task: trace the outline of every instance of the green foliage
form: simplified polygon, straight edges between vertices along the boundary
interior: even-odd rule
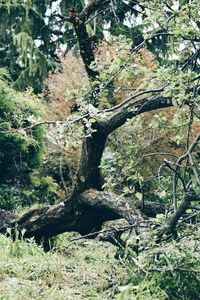
[[[59,3],[55,0],[31,1],[15,1],[0,1],[0,8],[1,25],[0,36],[0,55],[1,61],[0,66],[8,69],[16,89],[23,90],[28,86],[32,86],[36,92],[40,91],[43,85],[43,81],[47,76],[49,71],[55,69],[57,60],[56,53],[56,48],[61,44],[71,48],[77,43],[76,37],[71,23],[64,23],[65,29],[63,31],[63,23],[56,15],[60,10],[64,16],[68,15],[68,9],[74,6],[79,13],[86,4],[80,0],[68,1],[64,0]],[[89,25],[91,35],[96,34],[98,38],[102,40],[105,34],[105,26],[107,26],[110,38],[121,36],[131,39],[131,45],[137,45],[148,38],[147,47],[156,55],[158,60],[164,65],[172,65],[178,55],[183,61],[194,48],[190,41],[198,37],[198,1],[194,0],[189,4],[181,3],[177,4],[172,2],[168,4],[155,0],[150,3],[147,1],[132,1],[128,3],[121,1],[113,1],[104,8]],[[197,63],[193,69],[198,70]]]
[[[23,90],[30,86],[32,86],[36,92],[41,90],[43,81],[47,76],[48,71],[53,68],[55,68],[55,63],[52,58],[55,58],[55,48],[56,46],[51,39],[51,33],[50,28],[52,25],[51,19],[47,26],[45,23],[45,14],[47,10],[51,10],[51,5],[53,1],[24,1],[6,1],[1,1],[0,6],[1,27],[0,34],[0,42],[1,48],[0,52],[1,62],[1,67],[6,67],[9,71],[11,78],[14,83],[14,87],[19,90]]]
[[[15,187],[4,184],[1,184],[0,187],[0,208],[3,209],[10,210],[12,211],[16,209],[20,204],[20,199],[19,192]]]
[[[194,239],[187,238],[180,242],[173,242],[160,246],[152,246],[150,245],[148,250],[142,253],[141,252],[137,258],[133,253],[129,253],[130,257],[128,265],[130,270],[129,278],[125,281],[123,286],[119,287],[120,293],[117,298],[118,300],[131,299],[136,299],[140,300],[145,299],[174,299],[198,299],[200,291],[200,272],[199,253],[196,248]],[[199,236],[198,232],[193,238],[198,240]]]
[[[87,25],[91,34],[96,33],[101,39],[107,26],[109,41],[115,43],[113,55],[104,61],[106,50],[101,57],[103,64],[99,63],[100,77],[91,84],[87,79],[82,89],[82,95],[86,101],[81,98],[80,114],[91,116],[83,119],[83,128],[79,123],[73,124],[73,117],[64,125],[56,124],[55,128],[48,130],[61,140],[61,148],[59,160],[48,165],[48,161],[43,162],[45,134],[43,126],[29,126],[38,122],[40,102],[28,91],[23,94],[15,92],[0,81],[0,207],[14,210],[22,205],[36,202],[53,204],[58,198],[63,199],[59,190],[61,186],[66,191],[70,190],[65,181],[66,177],[72,186],[74,173],[69,175],[71,170],[63,167],[63,151],[70,149],[74,156],[70,165],[75,169],[81,140],[85,134],[90,138],[95,130],[96,117],[104,113],[87,105],[87,96],[100,85],[100,101],[103,108],[111,107],[125,99],[142,91],[150,96],[154,93],[147,90],[162,88],[162,97],[172,97],[175,109],[169,116],[158,113],[131,121],[111,135],[107,144],[108,148],[102,160],[101,166],[105,177],[104,189],[141,200],[161,201],[170,205],[172,196],[172,173],[165,166],[160,169],[164,159],[156,156],[146,157],[152,152],[170,152],[169,159],[179,156],[187,149],[190,138],[191,124],[194,118],[191,111],[182,108],[186,102],[192,109],[200,104],[195,90],[188,94],[188,89],[194,81],[199,69],[199,56],[193,55],[197,48],[196,41],[199,37],[198,1],[163,1],[159,0],[143,1],[112,1]],[[0,14],[2,25],[0,29],[0,78],[9,78],[15,89],[23,90],[32,85],[35,92],[40,91],[48,72],[55,67],[56,47],[66,42],[68,47],[72,47],[76,42],[72,25],[68,23],[64,24],[54,15],[53,7],[57,1],[52,0],[42,1],[10,1],[0,3]],[[200,237],[191,232],[193,239],[186,239],[181,243],[169,242],[161,246],[149,244],[148,249],[136,257],[132,250],[127,250],[127,268],[131,273],[120,289],[119,299],[198,299],[200,293],[199,274],[199,250],[194,240]],[[66,268],[66,260],[62,258],[62,269],[56,252],[45,255],[42,250],[36,246],[31,239],[28,243],[17,240],[13,243],[0,236],[0,242],[3,248],[0,272],[6,277],[20,277],[28,282],[28,288],[21,291],[20,297],[25,298],[30,286],[29,298],[43,299],[47,297],[49,285],[55,300],[54,288],[59,299],[66,298],[66,293],[61,291]],[[58,3],[64,16],[68,14],[68,8],[74,6],[78,12],[82,10],[85,1],[63,1]],[[149,51],[129,52],[132,48],[143,41],[147,42],[143,44],[156,55],[160,65],[152,57]],[[188,182],[194,178],[192,164],[188,168],[183,166],[179,173]],[[84,254],[84,262],[90,266],[97,260],[94,252]],[[183,194],[183,188],[178,181],[176,193],[179,202]],[[157,225],[165,221],[165,215],[157,215]],[[195,153],[195,164],[199,173],[199,155]],[[42,288],[33,288],[32,282],[42,284]],[[193,189],[199,193],[199,187],[193,184]],[[111,91],[104,85],[111,82]],[[62,251],[66,251],[67,245],[63,244]],[[93,297],[89,290],[86,296]],[[73,95],[80,97],[79,91]],[[184,233],[182,224],[179,229]],[[22,264],[16,264],[20,258]],[[5,291],[2,297],[8,297]],[[58,287],[54,286],[55,281]]]
[[[29,134],[26,128],[30,123],[29,118],[37,118],[41,109],[41,106],[36,98],[32,97],[32,100],[30,93],[23,94],[19,94],[8,88],[4,83],[0,82],[0,128],[1,132],[0,139],[0,166],[1,182],[5,182],[7,180],[13,179],[19,176],[22,176],[23,172],[27,171],[31,168],[34,168],[40,165],[42,160],[43,152],[44,130],[38,126]]]
[[[45,151],[45,131],[43,126],[34,126],[34,123],[38,122],[43,112],[44,108],[40,100],[32,94],[31,89],[23,93],[17,92],[7,86],[4,82],[0,81],[0,207],[5,209],[14,210],[19,206],[32,203],[36,201],[35,191],[31,189],[29,175],[34,170],[39,168],[43,162]]]
[[[18,90],[23,90],[27,87],[30,86],[34,87],[35,91],[41,91],[42,83],[47,76],[49,70],[51,65],[53,68],[53,61],[50,65],[50,63],[43,53],[35,44],[31,36],[25,32],[21,32],[13,37],[13,45],[17,48],[20,54],[16,62],[22,70],[20,74],[14,83],[13,87]]]
[[[150,200],[161,199],[156,190],[157,184],[153,177],[153,171],[156,173],[159,166],[159,162],[155,157],[155,160],[151,158],[151,163],[147,158],[142,160],[142,156],[149,151],[152,141],[148,137],[152,127],[149,123],[149,128],[148,135],[143,134],[144,130],[143,129],[145,125],[142,118],[138,117],[138,119],[127,122],[122,129],[118,129],[112,136],[108,143],[110,149],[110,153],[112,157],[111,163],[107,165],[104,155],[101,164],[105,179],[104,188],[107,190],[116,192],[125,196],[136,196],[140,201],[143,193],[147,196],[144,196],[152,199]]]
[[[35,198],[40,200],[38,201],[41,203],[54,203],[55,201],[57,191],[59,186],[58,185],[52,177],[48,176],[43,176],[39,175],[35,176],[34,174],[30,176],[30,179],[34,189],[35,197]]]

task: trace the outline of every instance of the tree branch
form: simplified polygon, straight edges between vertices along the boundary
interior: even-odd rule
[[[161,92],[163,91],[164,87],[160,88],[160,89],[144,91],[135,95],[129,97],[121,103],[113,108],[104,111],[108,116],[104,122],[105,126],[107,126],[107,130],[108,134],[109,134],[121,126],[126,123],[127,119],[131,119],[136,116],[146,112],[158,109],[165,108],[173,106],[172,97],[164,97]],[[146,93],[153,93],[153,95],[148,96],[138,100],[139,101],[132,102],[132,100]],[[189,87],[186,92],[188,93],[193,91],[194,87]],[[199,84],[196,88],[198,94],[200,94]],[[109,113],[116,110],[116,112],[109,117]]]
[[[82,11],[80,14],[80,17],[85,20],[87,20],[90,16],[92,14],[96,11],[98,11],[100,7],[102,9],[103,6],[110,3],[110,0],[90,0],[88,4]]]
[[[177,232],[176,230],[177,224],[180,218],[186,211],[186,210],[190,208],[191,201],[195,199],[196,197],[196,195],[192,192],[186,192],[185,194],[182,202],[174,214],[172,215],[167,223],[166,227],[164,231],[164,233],[170,233],[175,239],[177,236]]]
[[[109,134],[121,126],[126,123],[127,119],[131,119],[136,116],[145,112],[151,111],[157,109],[165,108],[173,106],[172,105],[172,99],[169,97],[162,97],[161,95],[157,95],[157,96],[153,95],[153,96],[146,97],[134,102],[135,103],[128,103],[122,106],[121,109],[106,119],[105,124],[106,122],[107,128],[108,134]]]
[[[164,90],[164,86],[163,88],[152,90],[146,90],[142,91],[139,93],[132,95],[126,99],[124,101],[113,107],[108,109],[106,109],[103,111],[101,112],[111,112],[116,110],[122,107],[126,104],[130,103],[130,101],[139,97],[145,94],[155,93],[162,92]]]

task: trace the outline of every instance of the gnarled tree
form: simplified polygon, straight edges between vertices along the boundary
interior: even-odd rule
[[[83,117],[77,118],[80,123],[84,116],[89,122],[91,117],[96,120],[92,122],[92,132],[89,136],[85,135],[82,142],[82,152],[80,158],[76,179],[71,193],[64,202],[57,205],[47,206],[29,211],[21,217],[3,214],[2,223],[0,228],[1,232],[5,232],[7,227],[11,227],[20,229],[26,229],[24,237],[34,237],[38,241],[50,238],[58,234],[68,231],[76,231],[83,235],[100,230],[105,221],[121,218],[125,218],[130,224],[134,224],[138,218],[143,218],[144,216],[155,217],[157,213],[164,212],[164,206],[151,202],[145,202],[145,206],[139,201],[135,199],[127,199],[113,193],[102,191],[103,180],[101,172],[100,165],[106,141],[109,135],[117,129],[122,126],[130,119],[135,118],[141,114],[154,110],[167,108],[175,104],[173,93],[170,94],[167,86],[171,84],[167,78],[166,81],[161,81],[158,87],[146,89],[130,96],[122,102],[109,109],[101,110],[94,106],[95,116],[87,112]],[[87,31],[86,24],[89,18],[92,18],[92,14],[97,13],[113,1],[104,1],[92,0],[81,12],[77,12],[73,7],[69,11],[69,17],[59,16],[62,20],[71,22],[75,30],[80,49],[80,53],[88,76],[91,82],[98,79],[99,73],[95,61],[95,56],[91,45],[91,41]],[[176,208],[174,213],[167,224],[167,229],[174,233],[178,220],[190,205],[190,201],[198,199],[198,197],[190,192],[190,183],[188,186],[184,186],[184,196],[183,201],[178,209]],[[114,80],[116,76],[126,68],[126,63],[104,83],[100,83],[93,94],[89,96],[90,104],[96,106],[101,99],[101,92],[110,86],[108,85]],[[182,104],[187,105],[195,105],[191,98],[198,97],[200,90],[199,81],[198,83],[199,76],[193,77],[189,84],[185,89],[184,94],[186,101]],[[132,53],[137,52],[155,38],[160,35],[173,36],[173,33],[166,29],[165,34],[156,27],[155,31],[144,39],[141,43],[133,47],[130,51]],[[175,175],[175,185],[181,179],[179,165],[185,159],[190,158],[191,152],[187,152],[183,159],[173,163],[166,163],[166,167],[170,166]],[[184,72],[187,67],[194,64],[200,52],[195,52],[197,55],[189,56],[179,68]],[[169,11],[169,19],[165,22],[169,22],[175,17],[175,13],[173,9],[165,8],[164,12]],[[188,36],[181,33],[181,36],[175,36],[176,39],[188,40]],[[148,4],[145,18],[150,18],[148,15]],[[167,23],[160,25],[163,29]],[[195,146],[199,140],[198,135]],[[195,174],[196,180],[199,174]],[[194,173],[197,169],[193,169]]]

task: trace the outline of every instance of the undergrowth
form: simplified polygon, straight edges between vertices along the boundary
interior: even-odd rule
[[[70,242],[69,240],[72,234],[65,234],[57,238],[56,245],[52,251],[45,253],[42,248],[37,246],[33,240],[23,241],[17,240],[14,242],[10,239],[0,234],[0,300],[12,299],[17,300],[35,299],[39,300],[48,299],[62,300],[71,299],[110,299],[114,293],[117,283],[124,278],[125,270],[118,264],[114,258],[115,251],[113,247],[107,244],[101,242],[93,241]]]

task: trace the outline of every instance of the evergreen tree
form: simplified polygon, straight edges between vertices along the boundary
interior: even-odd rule
[[[56,49],[62,45],[67,49],[73,47],[77,42],[75,31],[71,23],[62,21],[59,16],[61,13],[64,17],[69,15],[69,9],[73,8],[79,13],[84,7],[84,0],[72,0],[74,1],[63,0],[59,1],[55,0],[31,0],[27,1],[23,0],[0,0],[0,16],[1,20],[0,37],[0,67],[6,67],[10,73],[14,88],[18,90],[25,90],[29,85],[33,87],[35,92],[41,91],[44,79],[47,77],[49,71],[55,69],[59,60],[56,54]],[[136,1],[125,2],[121,1],[109,1],[99,13],[94,12],[90,20],[87,21],[87,28],[90,36],[96,36],[95,41],[104,37],[104,29],[108,26],[108,30],[112,36],[124,35],[132,39],[135,46],[143,40],[142,32],[145,26],[136,24],[137,17],[145,18],[145,7],[140,4]],[[160,40],[156,45],[161,45]]]
[[[0,1],[0,16],[1,20],[0,37],[0,62],[1,67],[6,67],[11,75],[12,80],[15,88],[19,90],[23,90],[30,85],[37,91],[41,90],[42,82],[46,77],[49,70],[56,66],[54,61],[56,44],[53,40],[53,35],[52,28],[55,26],[52,17],[48,15],[48,11],[51,11],[52,4],[56,1],[41,1],[35,0],[31,1],[17,0]]]

